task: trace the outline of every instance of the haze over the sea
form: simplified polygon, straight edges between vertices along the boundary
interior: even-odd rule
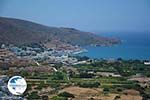
[[[150,1],[148,0],[0,0],[0,16],[17,18],[22,19],[28,20],[50,26],[65,27],[72,27],[85,31],[89,31],[110,32],[149,32],[150,30]]]

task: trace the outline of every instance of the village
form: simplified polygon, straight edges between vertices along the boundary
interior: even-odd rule
[[[150,84],[149,72],[150,66],[144,64],[144,61],[136,60],[124,60],[120,58],[116,59],[91,59],[84,56],[79,56],[75,53],[82,52],[86,51],[77,47],[72,49],[52,48],[47,48],[43,46],[37,44],[33,44],[29,46],[15,46],[9,45],[9,46],[2,44],[0,50],[0,97],[3,99],[13,100],[11,99],[20,100],[34,100],[32,99],[41,100],[69,100],[67,99],[76,100],[82,99],[91,100],[99,100],[99,99],[103,100],[108,97],[112,98],[107,100],[122,99],[126,96],[133,98],[138,100],[142,100],[142,98],[148,98],[149,94]],[[10,77],[15,75],[19,75],[25,78],[27,82],[28,87],[24,95],[20,96],[14,96],[10,94],[7,88],[7,82]],[[84,91],[80,94],[76,94],[77,92],[72,91]],[[89,92],[89,96],[85,95]]]

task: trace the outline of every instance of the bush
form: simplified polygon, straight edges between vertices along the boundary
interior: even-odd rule
[[[61,97],[73,98],[76,97],[72,94],[67,92],[63,92],[57,95]]]
[[[45,85],[42,81],[35,89],[40,90],[45,87]]]
[[[63,80],[64,78],[64,76],[62,72],[56,72],[53,77],[52,80]]]
[[[117,100],[115,99],[120,99],[122,97],[119,96],[117,96],[113,99]]]
[[[48,96],[47,95],[43,95],[42,98],[42,100],[48,100]]]
[[[88,88],[96,88],[100,86],[100,83],[98,82],[87,82],[85,83],[79,83],[77,84],[81,87]]]
[[[118,93],[119,92],[122,92],[122,88],[117,88]]]
[[[51,98],[51,100],[69,100],[65,97],[53,96],[55,97]]]
[[[90,78],[94,77],[94,74],[83,72],[85,73],[80,73],[80,76],[78,77],[83,78]]]
[[[109,88],[104,88],[103,91],[109,91]]]
[[[29,100],[33,100],[33,99],[37,100],[41,98],[40,97],[37,92],[38,91],[36,91],[32,92],[32,93],[28,95],[27,99]]]
[[[53,82],[55,83],[50,83],[50,86],[53,88],[59,88],[60,87],[60,83],[57,83]]]

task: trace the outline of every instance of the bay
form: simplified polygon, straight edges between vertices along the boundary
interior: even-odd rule
[[[99,47],[89,46],[83,47],[89,51],[87,52],[81,53],[80,56],[87,56],[91,58],[96,58],[100,59],[98,58],[111,59],[109,58],[115,59],[119,58],[126,59],[133,59],[146,60],[150,60],[150,33],[148,32],[139,32],[135,33],[131,32],[125,33],[112,33],[114,32],[110,33],[111,32],[107,33],[102,33],[97,35],[99,35],[109,37],[113,37],[118,38],[122,40],[122,43],[117,45],[105,47]]]

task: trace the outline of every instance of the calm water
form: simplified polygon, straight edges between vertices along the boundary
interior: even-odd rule
[[[106,47],[90,47],[92,46],[85,47],[88,51],[87,53],[83,53],[79,55],[85,56],[83,55],[93,58],[107,58],[105,59],[113,58],[118,59],[116,58],[131,59],[137,59],[146,60],[150,60],[150,33],[104,33],[106,34],[101,34],[101,35],[109,37],[115,37],[119,38],[123,41],[122,44],[116,46]]]

